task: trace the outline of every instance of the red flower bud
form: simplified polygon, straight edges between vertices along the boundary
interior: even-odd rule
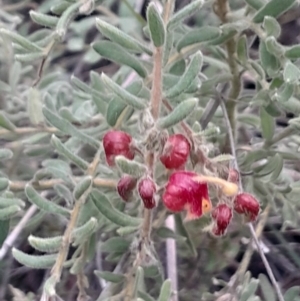
[[[108,165],[111,166],[115,165],[115,164],[114,160],[116,156],[121,155],[122,155],[128,159],[132,160],[133,159],[135,154],[131,146],[132,141],[132,137],[128,134],[124,132],[112,130],[106,133],[103,138],[103,145]]]
[[[218,206],[214,208],[211,215],[212,217],[215,221],[215,226],[213,232],[216,236],[217,234],[214,233],[214,232],[219,233],[221,233],[219,235],[223,235],[225,232],[232,218],[232,209],[228,206],[225,204],[219,204]]]
[[[156,186],[152,179],[148,178],[144,178],[139,182],[138,187],[138,191],[141,198],[144,204],[145,208],[150,209],[154,208],[156,205],[155,196],[156,190]]]
[[[252,195],[248,193],[242,193],[237,195],[234,201],[234,209],[237,213],[246,215],[249,219],[251,221],[255,221],[259,213],[260,209],[260,205],[256,198]]]
[[[187,211],[186,221],[195,219],[201,217],[205,213],[209,212],[212,207],[210,199],[208,193],[208,187],[206,182],[198,182],[193,180],[197,174],[193,172],[185,171],[178,171],[173,173],[170,177],[165,189],[163,196],[163,201],[165,206],[171,211],[175,212],[179,212],[183,210]]]
[[[184,164],[185,164],[188,158],[190,151],[191,147],[189,141],[181,134],[176,134],[171,136],[167,139],[165,146],[164,144],[164,146],[162,154],[160,157],[160,159],[163,165],[168,169],[176,169],[180,167]]]
[[[239,181],[239,172],[235,169],[229,169],[228,176],[228,181],[234,183],[238,183]]]
[[[117,189],[118,193],[123,200],[127,202],[128,201],[129,201],[132,195],[137,183],[137,179],[129,175],[124,175],[119,181],[117,185]]]

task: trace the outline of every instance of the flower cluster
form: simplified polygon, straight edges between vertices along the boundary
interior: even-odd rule
[[[239,172],[234,169],[230,169],[228,173],[227,181],[217,177],[199,175],[192,171],[188,171],[184,170],[191,151],[191,144],[182,134],[175,134],[168,137],[165,143],[159,158],[165,168],[173,171],[170,176],[164,188],[162,199],[163,203],[168,210],[176,213],[184,211],[186,212],[185,222],[200,218],[205,214],[210,213],[212,221],[210,228],[212,234],[216,236],[221,236],[225,234],[233,217],[233,212],[244,216],[247,222],[256,220],[260,210],[260,205],[254,196],[248,193],[238,193]],[[153,209],[157,204],[157,187],[154,181],[149,175],[145,175],[139,180],[129,175],[123,175],[117,185],[117,190],[121,198],[128,203],[136,189],[146,209]],[[132,137],[128,134],[121,131],[110,131],[103,137],[103,143],[107,164],[112,167],[116,156],[121,155],[132,161],[135,156],[135,150]],[[208,184],[214,184],[221,188],[219,195],[220,200],[216,206],[213,205],[209,195]]]

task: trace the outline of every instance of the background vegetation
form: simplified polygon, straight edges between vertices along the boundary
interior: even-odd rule
[[[0,300],[180,300],[299,301],[299,191],[300,69],[299,20],[300,11],[296,0],[254,0],[152,1],[152,21],[147,19],[148,0],[79,0],[9,1],[1,0],[0,5],[0,137],[1,141],[0,210]],[[255,195],[261,203],[261,216],[252,226],[235,217],[225,237],[214,237],[205,230],[209,216],[185,224],[180,213],[166,221],[169,213],[160,202],[153,212],[151,240],[145,249],[141,243],[140,225],[146,222],[142,203],[137,195],[134,202],[124,203],[116,192],[116,185],[121,175],[143,170],[143,162],[134,161],[132,166],[125,161],[112,168],[107,165],[102,147],[102,138],[109,128],[120,129],[129,133],[144,147],[146,135],[153,122],[157,125],[174,108],[189,99],[196,99],[198,105],[180,108],[181,115],[172,115],[169,133],[177,132],[190,133],[198,142],[199,150],[208,157],[207,165],[195,168],[191,159],[188,168],[222,177],[222,171],[232,165],[240,170],[243,189]],[[162,88],[157,95],[165,95],[159,117],[152,115],[138,100],[153,101],[153,87],[159,87],[160,79],[151,72],[162,75]],[[157,162],[157,184],[163,187],[169,173]],[[154,53],[157,45],[163,49],[161,66]],[[212,194],[214,205],[218,201]],[[117,33],[109,24],[118,28]]]

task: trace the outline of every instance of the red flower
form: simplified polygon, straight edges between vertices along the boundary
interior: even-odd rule
[[[242,193],[237,195],[234,201],[234,209],[237,213],[242,214],[243,214],[248,217],[250,221],[255,221],[259,213],[260,209],[260,205],[256,198],[252,195],[248,193]]]
[[[232,210],[230,207],[225,204],[219,204],[218,206],[214,208],[211,215],[215,222],[215,226],[213,230],[213,233],[218,236],[224,234],[232,218]]]
[[[204,214],[210,211],[212,207],[210,199],[208,193],[208,188],[207,183],[194,181],[193,178],[198,175],[194,172],[184,171],[178,171],[173,173],[170,177],[165,189],[163,196],[163,201],[165,206],[171,211],[175,212],[179,212],[186,209],[187,213],[186,220],[192,220],[200,217]]]
[[[124,175],[119,181],[117,185],[117,189],[118,193],[123,200],[127,202],[128,201],[129,201],[132,195],[137,183],[137,179],[129,175]]]
[[[156,205],[155,196],[156,190],[156,186],[152,179],[148,178],[144,178],[139,182],[138,187],[138,191],[141,198],[144,204],[145,208],[150,209],[154,208]]]
[[[163,165],[168,169],[176,169],[180,167],[184,164],[185,164],[188,158],[190,151],[191,147],[189,141],[181,134],[176,134],[169,137],[164,146],[164,147],[161,157],[160,155],[160,159]]]
[[[229,169],[228,176],[228,181],[234,183],[238,183],[239,181],[239,172],[235,169]]]
[[[103,145],[108,165],[111,166],[115,165],[115,164],[114,160],[116,156],[121,155],[122,155],[128,159],[132,160],[133,159],[135,154],[131,146],[132,141],[132,137],[128,134],[122,131],[117,131],[113,130],[106,133],[103,138]]]

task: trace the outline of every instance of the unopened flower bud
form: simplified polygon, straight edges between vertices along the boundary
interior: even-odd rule
[[[219,233],[219,235],[223,235],[227,229],[230,222],[232,218],[232,210],[228,205],[224,204],[219,204],[213,210],[211,215],[215,223],[215,225],[213,229],[213,233],[218,236],[216,233]]]
[[[255,221],[259,213],[260,209],[260,205],[257,199],[252,195],[248,193],[242,193],[237,195],[234,201],[234,209],[237,213],[242,214],[244,214],[249,220],[250,221]]]
[[[141,180],[138,184],[138,191],[141,198],[144,204],[145,208],[150,209],[154,208],[156,205],[155,195],[156,191],[156,186],[152,179],[151,179],[147,177],[142,179]]]
[[[127,202],[129,201],[132,196],[137,183],[137,179],[129,175],[124,175],[119,181],[117,185],[117,189],[118,193],[123,200]]]

